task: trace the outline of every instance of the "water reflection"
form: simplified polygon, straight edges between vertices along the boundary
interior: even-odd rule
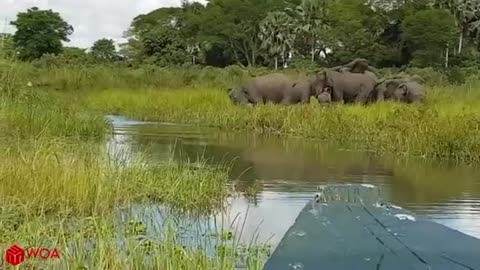
[[[146,154],[149,162],[159,162],[184,158],[195,160],[199,157],[204,157],[212,165],[231,163],[233,167],[229,175],[239,191],[245,191],[256,184],[261,186],[261,191],[255,199],[237,198],[231,200],[228,214],[222,223],[229,224],[236,220],[238,225],[243,226],[243,237],[246,242],[259,232],[260,241],[270,239],[272,244],[276,245],[286,231],[293,223],[299,212],[313,195],[318,185],[329,183],[366,183],[380,186],[386,192],[385,196],[388,201],[427,216],[433,220],[480,239],[480,169],[428,162],[417,160],[396,160],[390,157],[377,157],[370,153],[348,151],[329,146],[319,141],[294,138],[256,136],[245,133],[232,133],[220,132],[214,129],[194,127],[186,125],[161,124],[138,122],[118,117],[111,117],[114,127],[114,135],[109,144],[110,155],[116,155],[120,150],[124,159],[133,158],[140,153]]]

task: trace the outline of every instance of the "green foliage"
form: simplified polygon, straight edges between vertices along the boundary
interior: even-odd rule
[[[318,66],[316,62],[312,62],[311,59],[307,58],[306,58],[295,57],[289,64],[289,68],[291,69],[295,69],[302,70],[308,73],[316,71],[319,69],[319,64]]]
[[[127,60],[129,66],[153,65],[162,67],[175,66],[205,65],[223,67],[235,64],[252,67],[294,63],[299,59],[309,59],[316,65],[332,66],[348,62],[355,58],[366,58],[375,67],[399,67],[412,66],[437,68],[443,66],[477,67],[475,53],[480,52],[480,5],[474,1],[432,0],[285,0],[210,0],[205,5],[198,2],[183,1],[181,7],[164,7],[135,17],[124,35],[128,42],[121,44],[119,53],[114,53],[110,41],[102,40],[95,44],[93,59],[104,64],[120,58]],[[22,59],[37,59],[47,52],[57,56],[61,49],[61,40],[65,41],[73,29],[60,19],[59,14],[34,8],[25,13],[19,13],[19,17],[38,16],[35,20],[24,21],[28,24],[35,24],[37,28],[22,27],[16,34],[19,42],[15,42],[17,49],[22,51]],[[53,24],[48,35],[34,35],[49,23]],[[284,56],[292,52],[293,58]],[[35,29],[34,33],[24,29]],[[447,54],[451,62],[447,63]]]
[[[402,28],[403,33],[402,36],[404,42],[406,43],[412,48],[414,60],[413,65],[423,67],[431,65],[441,65],[446,48],[452,44],[454,44],[454,40],[456,35],[455,20],[453,16],[448,13],[448,11],[439,9],[430,9],[421,11],[406,17],[403,23]]]
[[[86,51],[86,49],[83,49],[75,47],[65,47],[60,55],[60,56],[64,63],[69,64],[82,64],[87,62],[88,61],[88,57]]]
[[[32,7],[25,12],[18,13],[16,21],[11,22],[17,29],[13,37],[15,46],[20,53],[20,58],[28,60],[36,59],[47,53],[58,54],[62,51],[62,41],[69,42],[68,36],[73,33],[73,27],[63,20],[59,13],[54,12],[51,10],[41,10],[36,7]]]
[[[448,68],[447,73],[448,81],[452,84],[460,85],[465,83],[465,73],[464,71],[457,67],[453,67],[449,69]]]
[[[178,30],[171,26],[167,26],[165,27],[151,30],[145,33],[142,38],[143,48],[144,46],[144,53],[147,63],[151,64],[155,64],[159,66],[176,65],[180,65],[187,62],[189,58],[187,53],[185,44],[179,35]]]
[[[101,62],[112,62],[118,59],[118,57],[114,43],[113,39],[109,39],[103,38],[104,39],[97,40],[92,47],[90,53],[95,60]]]
[[[296,35],[295,23],[293,19],[284,12],[271,12],[260,23],[260,31],[259,36],[261,40],[261,48],[266,50],[268,56],[274,57],[275,70],[278,68],[278,58],[280,57],[286,61],[287,53],[293,49],[294,42]]]

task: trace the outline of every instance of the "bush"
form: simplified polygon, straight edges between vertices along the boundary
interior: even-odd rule
[[[465,83],[465,72],[461,69],[457,67],[452,67],[446,70],[446,75],[450,83],[456,85],[460,85]]]

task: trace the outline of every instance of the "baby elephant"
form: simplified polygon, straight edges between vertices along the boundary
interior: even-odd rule
[[[425,98],[425,89],[421,84],[422,80],[418,77],[414,77],[410,78],[395,78],[386,80],[375,88],[376,96],[375,98],[378,103],[384,100],[392,100],[407,103],[424,102]]]
[[[332,102],[332,94],[333,88],[331,87],[326,87],[323,89],[318,93],[317,92],[316,99],[317,99],[319,104],[327,104]]]
[[[302,104],[309,103],[310,97],[314,95],[315,92],[308,81],[302,82],[295,82],[286,75],[279,73],[270,74],[251,78],[238,88],[234,89],[229,89],[229,97],[234,104],[267,104],[265,103],[282,104],[287,105],[300,103]]]

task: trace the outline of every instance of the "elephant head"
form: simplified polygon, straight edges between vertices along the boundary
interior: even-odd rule
[[[326,86],[320,93],[316,95],[317,101],[318,99],[319,104],[324,104],[331,103],[332,99],[332,87]]]
[[[323,71],[318,71],[315,75],[313,79],[311,79],[311,85],[312,93],[317,97],[323,93],[327,88],[329,88],[333,87],[333,83],[334,83],[332,79],[329,75],[330,71],[328,70],[321,70]]]
[[[250,103],[250,101],[246,92],[241,88],[236,89],[229,88],[227,91],[230,99],[233,103],[234,104],[246,105]]]
[[[402,79],[396,78],[394,79],[388,79],[383,82],[376,87],[377,97],[377,101],[381,101],[384,99],[397,101],[407,103],[411,103],[424,100],[424,92],[423,88],[417,80],[418,79]]]
[[[404,99],[406,92],[404,87],[400,87],[401,83],[401,80],[397,79],[388,79],[384,81],[382,81],[384,82],[378,85],[377,85],[375,89],[378,94],[378,101],[383,101],[383,99],[399,101],[401,101]]]
[[[425,98],[425,93],[424,89],[422,85],[416,81],[412,80],[408,81],[400,84],[399,88],[400,88],[404,96],[404,97],[403,101],[407,103],[424,102]]]

